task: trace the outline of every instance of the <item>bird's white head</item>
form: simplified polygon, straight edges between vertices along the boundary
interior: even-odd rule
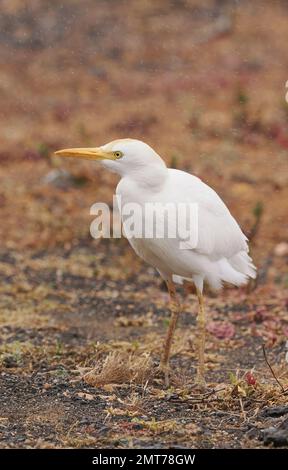
[[[57,155],[64,157],[78,158],[92,160],[101,161],[102,165],[108,169],[122,176],[128,176],[136,178],[137,180],[140,175],[144,176],[153,173],[165,173],[166,169],[166,165],[159,155],[148,145],[140,140],[132,139],[119,139],[108,143],[100,147],[94,148],[76,148],[60,150],[54,153]]]

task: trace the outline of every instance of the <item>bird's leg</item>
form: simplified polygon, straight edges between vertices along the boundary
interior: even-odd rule
[[[173,336],[176,326],[179,314],[180,314],[180,304],[177,297],[175,286],[172,280],[166,281],[170,299],[170,304],[171,316],[168,328],[164,345],[164,349],[162,355],[159,368],[164,373],[165,377],[165,384],[168,388],[169,384],[169,362],[172,342]]]
[[[206,326],[205,313],[204,300],[202,292],[197,288],[197,294],[199,306],[198,314],[197,318],[198,340],[198,366],[196,379],[196,383],[203,387],[207,386],[206,385],[204,374],[205,370],[205,360],[204,356],[205,350],[205,332]]]

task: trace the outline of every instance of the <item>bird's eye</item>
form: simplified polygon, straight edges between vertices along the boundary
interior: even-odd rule
[[[123,155],[124,154],[120,151],[115,151],[114,154],[114,156],[118,159],[122,157]]]

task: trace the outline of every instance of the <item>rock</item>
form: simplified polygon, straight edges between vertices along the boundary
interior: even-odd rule
[[[287,446],[288,444],[288,419],[286,419],[278,428],[272,427],[270,427],[262,431],[263,441],[265,446],[273,443],[274,447],[278,447]]]
[[[280,417],[286,414],[288,414],[288,406],[275,406],[277,407],[272,407],[266,408],[262,411],[261,416],[266,417]]]

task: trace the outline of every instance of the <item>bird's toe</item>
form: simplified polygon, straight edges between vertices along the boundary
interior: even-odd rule
[[[197,374],[195,381],[195,385],[203,391],[207,390],[207,384],[205,379],[204,376]]]
[[[164,377],[164,383],[166,388],[169,388],[170,384],[169,371],[169,366],[164,365],[160,363],[158,367],[157,368],[157,374],[162,380]]]

